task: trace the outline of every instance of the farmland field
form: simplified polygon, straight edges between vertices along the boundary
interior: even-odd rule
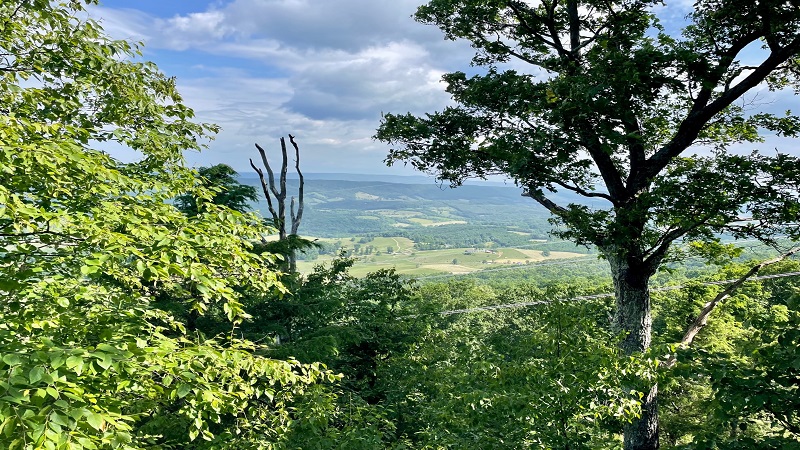
[[[432,250],[417,250],[412,240],[401,237],[380,237],[358,244],[359,250],[370,246],[376,250],[369,255],[354,253],[355,243],[360,240],[354,238],[332,239],[319,239],[320,242],[334,242],[342,244],[340,249],[356,260],[351,272],[358,277],[379,269],[393,268],[399,273],[412,276],[421,276],[441,274],[457,274],[504,267],[523,266],[543,262],[585,257],[587,255],[575,252],[551,251],[546,257],[541,250],[506,248],[487,249],[467,247]],[[298,260],[298,270],[303,273],[311,272],[314,266],[331,260],[335,254],[325,254],[314,260]]]

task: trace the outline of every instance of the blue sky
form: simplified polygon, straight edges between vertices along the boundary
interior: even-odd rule
[[[309,172],[379,173],[413,175],[412,169],[399,166],[388,168],[383,162],[389,147],[372,139],[382,112],[423,113],[440,109],[450,101],[440,80],[442,74],[463,67],[473,54],[468,44],[445,41],[437,28],[416,23],[411,17],[420,0],[330,0],[233,0],[225,1],[171,0],[108,0],[90,11],[112,37],[144,42],[144,57],[155,62],[166,74],[177,77],[178,86],[187,104],[195,109],[199,120],[219,124],[222,130],[206,151],[186,155],[191,166],[226,163],[240,171],[249,170],[248,159],[257,157],[254,142],[277,152],[280,136],[295,135],[301,148],[302,167]]]
[[[253,143],[278,152],[280,137],[292,133],[300,144],[302,165],[306,172],[338,172],[413,175],[413,170],[402,165],[389,168],[382,164],[389,147],[372,139],[383,112],[423,114],[441,109],[450,102],[440,77],[448,71],[468,70],[473,51],[466,42],[445,41],[437,28],[414,22],[411,16],[422,0],[108,0],[90,10],[112,37],[144,42],[144,57],[155,62],[166,74],[177,77],[178,87],[188,105],[195,109],[199,120],[218,124],[223,129],[205,152],[187,154],[188,163],[195,166],[225,163],[241,171],[250,171],[248,159],[258,157]],[[766,110],[790,110],[795,98],[761,90],[756,98]],[[673,28],[691,9],[688,0],[679,0],[659,11]],[[773,148],[782,142],[770,138],[764,148]]]

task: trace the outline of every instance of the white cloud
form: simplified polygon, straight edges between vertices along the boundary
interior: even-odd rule
[[[225,15],[220,11],[210,11],[206,12],[191,13],[185,16],[176,16],[169,19],[156,21],[156,26],[159,30],[163,39],[160,44],[175,50],[183,50],[216,42],[235,32],[235,29],[225,24]]]
[[[417,112],[438,108],[447,102],[448,98],[439,82],[442,72],[431,65],[430,56],[425,49],[411,42],[393,42],[386,45],[368,48],[345,59],[331,59],[310,65],[299,71],[289,80],[294,90],[294,96],[286,105],[292,110],[316,119],[345,118],[357,119],[366,118],[378,119],[382,111]]]
[[[302,146],[304,165],[311,171],[388,171],[382,163],[388,148],[372,140],[382,112],[419,113],[440,109],[450,101],[440,81],[442,74],[468,61],[473,52],[467,45],[445,42],[436,28],[415,23],[411,16],[419,0],[337,0],[322,2],[303,0],[235,0],[224,5],[218,4],[196,12],[163,18],[128,9],[95,8],[95,16],[102,17],[105,28],[113,37],[145,40],[147,56],[159,63],[160,50],[169,50],[173,56],[185,51],[186,59],[208,56],[178,78],[179,88],[189,106],[195,109],[198,120],[220,124],[222,131],[206,152],[186,155],[191,164],[227,163],[240,170],[248,169],[247,160],[254,155],[253,143],[258,142],[263,146],[276,145],[278,138],[289,133],[296,135]],[[219,57],[225,57],[224,65],[236,65],[237,58],[243,62],[238,69],[216,66]]]
[[[132,9],[115,9],[96,7],[89,10],[92,18],[101,21],[104,30],[112,37],[118,39],[122,39],[134,42],[143,41],[151,41],[153,36],[150,24],[156,19],[146,13]]]

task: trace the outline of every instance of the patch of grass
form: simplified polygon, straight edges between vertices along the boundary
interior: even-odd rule
[[[394,252],[397,253],[410,250],[414,247],[414,242],[408,238],[400,237],[376,237],[367,245],[372,245],[379,251],[383,253],[387,251],[388,247],[392,247]]]

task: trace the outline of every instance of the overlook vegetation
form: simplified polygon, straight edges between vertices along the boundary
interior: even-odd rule
[[[460,107],[421,118],[387,115],[377,137],[399,144],[392,154],[459,184],[465,177],[504,171],[527,189],[525,198],[486,186],[463,202],[465,191],[438,191],[447,204],[408,185],[373,191],[366,184],[340,184],[340,191],[307,185],[306,233],[320,237],[322,254],[345,251],[299,273],[286,270],[285,256],[264,243],[274,229],[248,210],[253,191],[235,181],[230,169],[192,171],[184,166],[183,151],[202,149],[217,127],[196,122],[170,79],[142,59],[137,45],[111,39],[83,11],[88,1],[9,0],[0,4],[0,294],[0,449],[433,449],[800,448],[800,261],[796,260],[798,163],[793,156],[731,155],[724,150],[729,141],[756,141],[762,127],[794,136],[796,117],[748,116],[726,101],[745,69],[734,62],[739,46],[762,40],[771,54],[761,80],[775,88],[794,87],[800,41],[796,6],[783,2],[700,2],[682,39],[667,37],[644,2],[589,3],[598,14],[585,16],[577,3],[456,0],[434,0],[420,9],[417,19],[439,25],[449,38],[470,38],[479,52],[474,63],[489,66],[486,77],[445,76]],[[496,68],[509,57],[518,57],[560,75],[543,81]],[[688,132],[718,146],[710,157],[677,157]],[[576,203],[573,196],[544,196],[560,186],[610,207]],[[125,164],[101,149],[132,148],[139,159]],[[545,210],[557,216],[555,232],[572,241],[552,240]],[[571,31],[569,47],[541,26]],[[431,277],[402,276],[404,260]],[[669,114],[676,102],[689,106],[690,115]],[[530,127],[529,118],[553,120],[550,127]],[[472,270],[505,262],[510,270]],[[641,319],[647,330],[631,327],[630,317]],[[606,71],[609,58],[626,70]],[[696,118],[718,119],[696,129]],[[593,188],[599,172],[607,190]],[[544,209],[523,207],[534,198]],[[683,74],[670,82],[663,74]]]

